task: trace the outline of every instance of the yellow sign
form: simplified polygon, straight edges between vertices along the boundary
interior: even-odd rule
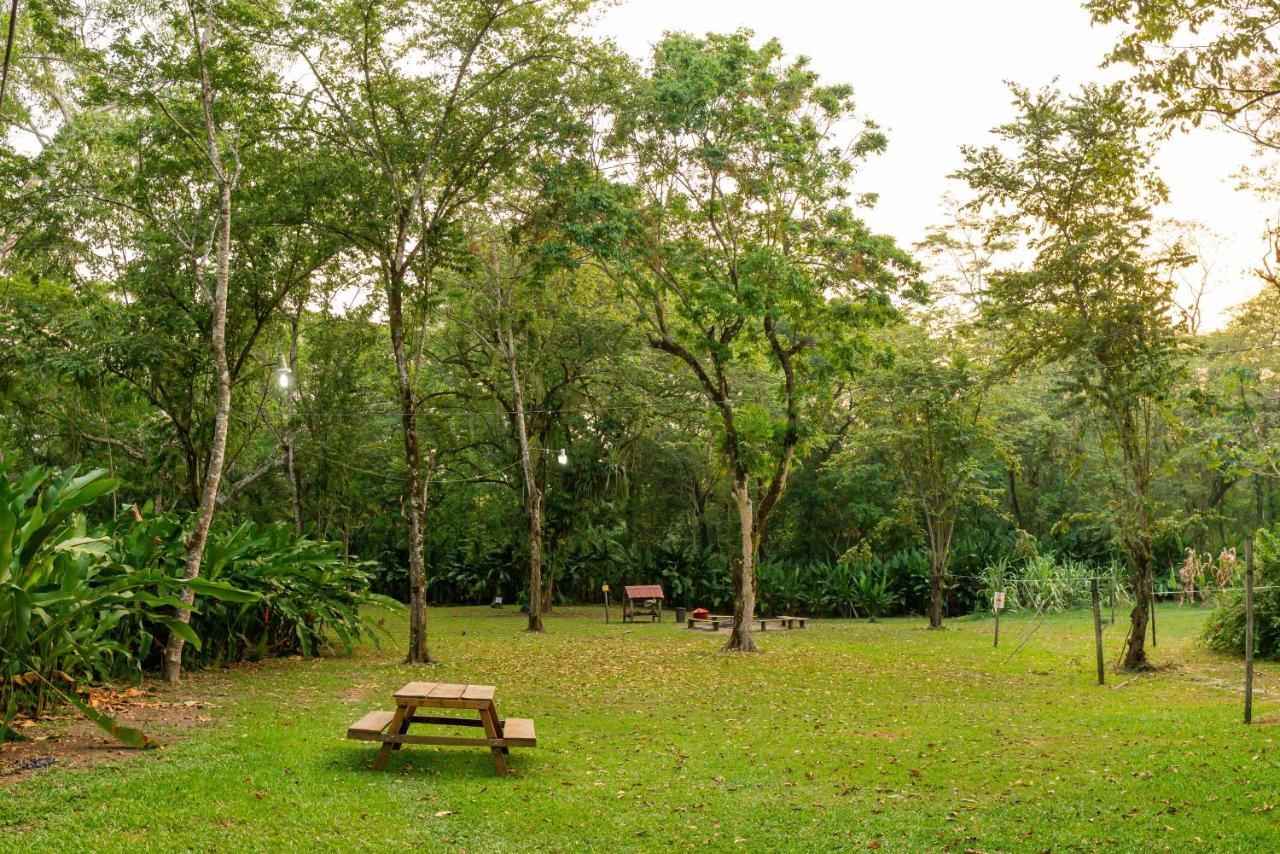
[[[607,582],[602,585],[602,592],[609,592],[610,588]]]

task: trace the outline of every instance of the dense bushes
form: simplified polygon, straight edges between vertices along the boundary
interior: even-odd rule
[[[0,467],[0,721],[7,722],[21,709],[42,712],[54,684],[116,677],[137,664],[136,650],[118,640],[119,626],[126,619],[164,622],[156,610],[177,601],[166,597],[165,577],[157,570],[139,571],[111,560],[109,539],[90,535],[80,510],[116,487],[101,469],[77,477],[71,469],[54,478],[42,469],[32,469],[15,481]]]
[[[361,638],[377,641],[376,635],[360,617],[359,605],[375,600],[392,605],[394,601],[370,592],[370,564],[343,561],[338,544],[294,536],[286,524],[260,525],[245,523],[232,527],[215,525],[207,543],[200,584],[202,590],[217,594],[199,603],[190,624],[202,644],[184,659],[194,665],[298,653],[311,657],[332,642],[348,652]],[[121,558],[136,566],[162,566],[170,577],[178,577],[184,560],[185,518],[170,514],[155,516],[128,508],[106,529]],[[150,647],[140,651],[149,664]]]
[[[114,521],[90,527],[83,511],[117,486],[101,469],[78,475],[73,468],[55,476],[37,467],[14,479],[0,466],[0,722],[11,720],[18,711],[41,712],[53,689],[65,690],[76,684],[135,676],[159,658],[161,640],[173,629],[192,642],[191,660],[209,662],[297,652],[308,656],[335,642],[345,649],[373,632],[360,618],[359,605],[370,600],[368,566],[344,561],[335,545],[295,537],[283,526],[215,528],[209,539],[203,576],[191,583],[199,599],[189,627],[170,617],[178,602],[183,562],[184,518],[174,515],[155,516],[128,505]]]
[[[1254,548],[1255,578],[1254,616],[1255,654],[1262,658],[1280,658],[1280,523],[1271,528],[1257,531]],[[1245,618],[1241,575],[1244,567],[1233,562],[1238,572],[1233,578],[1220,577],[1216,580],[1226,588],[1216,594],[1216,607],[1205,627],[1204,638],[1210,647],[1219,651],[1240,655],[1245,652]]]

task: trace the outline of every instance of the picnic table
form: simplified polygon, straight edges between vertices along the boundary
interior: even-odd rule
[[[686,625],[690,629],[703,629],[713,631],[718,631],[722,628],[732,628],[735,622],[734,615],[710,615],[705,618],[689,618]],[[770,623],[774,623],[779,627],[784,629],[805,628],[807,619],[803,617],[780,616],[775,618],[752,618],[751,622],[758,627],[758,631],[767,631]]]
[[[534,720],[519,718],[500,719],[497,715],[494,686],[427,682],[410,682],[395,692],[396,710],[370,712],[348,728],[347,739],[380,742],[382,746],[372,765],[373,770],[383,770],[391,752],[407,744],[488,747],[491,751],[498,773],[505,776],[510,772],[505,758],[511,747],[535,747],[536,743]],[[414,724],[453,727],[484,727],[484,738],[452,735],[431,735],[409,734],[409,727]],[[418,713],[420,709],[472,710],[478,713],[478,719]]]

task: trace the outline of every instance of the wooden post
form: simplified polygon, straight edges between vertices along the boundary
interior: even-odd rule
[[[1118,568],[1114,560],[1111,566],[1110,597],[1110,612],[1109,625],[1115,625],[1117,597],[1118,573]]]
[[[609,587],[607,583],[603,585],[606,624],[610,624],[609,601]]]
[[[1105,684],[1105,676],[1102,639],[1102,627],[1100,605],[1099,584],[1097,578],[1092,578],[1091,583],[1091,597],[1094,620],[1097,679],[1100,686]]]
[[[1246,573],[1245,580],[1245,679],[1244,724],[1251,724],[1253,699],[1254,655],[1254,615],[1253,602],[1254,572],[1251,539],[1246,539],[1245,548]]]
[[[1154,586],[1154,575],[1150,582],[1150,597],[1149,604],[1151,632],[1151,643],[1154,648],[1157,644],[1156,607],[1156,596]]]
[[[999,641],[1000,615],[1001,609],[993,605],[994,613],[994,641],[993,646],[998,649]]]

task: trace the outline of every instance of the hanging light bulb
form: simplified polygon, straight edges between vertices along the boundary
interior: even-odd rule
[[[273,370],[272,374],[275,385],[283,392],[288,390],[292,384],[293,374],[284,355],[280,355],[278,361],[277,367]]]
[[[561,448],[557,456],[557,461],[559,465],[563,466],[567,466],[568,462],[568,458],[566,450],[563,448]]]

